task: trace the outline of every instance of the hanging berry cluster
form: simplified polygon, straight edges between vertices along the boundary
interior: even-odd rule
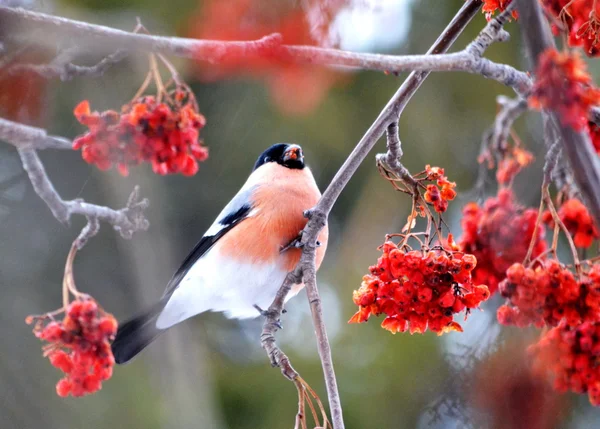
[[[582,130],[588,126],[588,117],[591,107],[600,104],[600,90],[594,86],[591,77],[588,73],[586,64],[576,51],[570,52],[559,52],[553,48],[549,48],[540,55],[536,73],[536,80],[529,101],[531,107],[540,110],[548,108],[554,110],[559,116],[562,123],[577,130]]]
[[[109,110],[102,112],[91,111],[88,100],[82,101],[74,110],[74,115],[79,122],[89,128],[88,132],[74,140],[72,149],[81,150],[83,159],[90,164],[95,164],[100,170],[107,170],[115,166],[122,175],[127,176],[131,167],[146,161],[152,165],[154,173],[162,175],[178,173],[188,176],[194,175],[198,170],[198,163],[208,159],[208,150],[199,139],[199,134],[206,122],[204,116],[199,113],[197,103],[191,90],[175,74],[172,78],[172,90],[162,84],[155,57],[151,54],[151,72],[133,100],[122,106],[120,112]],[[148,86],[150,76],[154,78],[157,89],[157,95],[142,95]],[[173,68],[164,58],[160,58],[174,74]]]
[[[78,397],[93,393],[101,389],[102,383],[111,377],[115,362],[110,343],[115,337],[118,326],[116,319],[108,313],[91,297],[78,291],[73,278],[73,263],[78,247],[74,242],[67,258],[63,283],[63,306],[58,310],[41,315],[30,316],[26,317],[26,323],[34,325],[33,331],[36,337],[49,344],[43,345],[43,354],[49,358],[51,364],[62,371],[65,375],[56,385],[57,394],[62,397],[70,395]],[[64,318],[58,321],[57,317],[64,313]],[[72,294],[76,299],[69,301]]]
[[[415,179],[419,182],[431,181],[436,183],[426,185],[426,191],[424,195],[424,200],[428,203],[432,205],[437,213],[443,213],[447,210],[449,201],[453,200],[456,196],[456,190],[455,192],[456,183],[449,181],[445,174],[444,169],[439,167],[432,167],[427,164],[425,171],[414,176]]]
[[[453,315],[466,310],[465,318],[471,309],[478,308],[481,302],[489,298],[490,293],[486,285],[474,285],[471,278],[471,273],[477,262],[473,255],[446,249],[440,246],[425,250],[411,250],[405,245],[397,246],[394,242],[387,240],[382,247],[383,253],[376,265],[370,267],[370,274],[364,276],[361,287],[353,293],[353,302],[360,307],[358,312],[350,319],[350,323],[366,322],[372,314],[377,316],[383,313],[386,317],[381,326],[393,333],[399,332],[424,333],[427,329],[440,335],[450,331],[463,331],[459,323],[453,321]]]
[[[581,394],[587,393],[591,404],[595,406],[600,406],[600,367],[597,360],[600,355],[600,324],[591,322],[585,322],[575,327],[570,326],[564,321],[557,326],[551,329],[543,335],[539,342],[529,348],[530,353],[534,356],[534,366],[542,373],[551,373],[553,380],[554,389],[560,392],[570,391]]]
[[[600,321],[600,266],[593,264],[589,272],[577,274],[554,259],[535,261],[529,268],[519,263],[512,265],[507,271],[507,278],[500,283],[499,288],[502,296],[508,298],[509,302],[498,309],[498,319],[501,324],[523,327],[533,325],[537,327],[550,326],[556,326],[563,320],[570,326],[575,327],[584,322],[595,322]]]
[[[91,298],[72,301],[66,310],[66,315],[62,321],[57,320],[52,316],[31,316],[27,321],[34,324],[33,331],[37,338],[48,343],[44,348],[44,355],[48,357],[52,365],[62,371],[66,375],[56,385],[57,394],[62,397],[70,395],[78,397],[93,393],[101,389],[101,383],[111,377],[115,361],[111,349],[110,343],[116,334],[117,322],[113,316],[107,313]]]
[[[472,274],[474,284],[487,284],[492,294],[497,290],[498,285],[505,277],[506,270],[514,263],[523,261],[533,238],[536,227],[537,211],[533,209],[526,209],[516,204],[511,188],[500,188],[497,196],[488,198],[482,206],[472,202],[465,206],[461,223],[463,234],[459,242],[460,249],[475,256],[478,263]],[[538,228],[535,238],[532,257],[537,258],[546,248],[543,228]]]
[[[596,1],[578,0],[540,0],[547,10],[555,19],[553,27],[554,34],[558,34],[564,31],[568,36],[568,45],[574,47],[579,46],[583,48],[587,55],[592,57],[600,55],[600,5]]]
[[[558,215],[560,219],[564,224],[569,233],[572,235],[575,246],[582,248],[589,248],[596,239],[600,238],[600,235],[588,210],[582,202],[576,198],[572,198],[563,202],[558,211]],[[544,220],[552,229],[554,226],[554,222],[550,211],[544,212]]]

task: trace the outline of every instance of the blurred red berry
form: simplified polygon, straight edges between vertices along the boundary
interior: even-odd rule
[[[503,280],[509,268],[513,263],[524,261],[535,227],[537,216],[537,209],[525,209],[516,204],[511,189],[503,188],[498,191],[498,195],[487,199],[482,207],[475,203],[469,203],[464,207],[461,222],[463,234],[458,244],[464,252],[471,254],[477,259],[477,266],[472,270],[473,284],[486,284],[493,295],[497,289],[498,283]],[[544,227],[539,227],[537,233],[532,256],[536,259],[546,248],[546,243],[544,239]]]
[[[529,351],[534,357],[534,365],[538,372],[549,375],[553,381],[554,389],[560,392],[564,392],[570,390],[576,393],[587,393],[590,403],[595,406],[600,405],[600,367],[597,362],[600,351],[600,324],[593,322],[585,322],[574,327],[570,326],[564,321],[544,334],[537,343],[530,347]]]
[[[509,303],[498,310],[497,316],[500,323],[506,325],[525,326],[534,325],[538,327],[547,326],[556,326],[563,321],[568,325],[574,327],[579,325],[583,322],[600,322],[600,282],[596,274],[600,274],[600,266],[594,264],[587,272],[583,271],[577,276],[567,267],[554,260],[537,261],[533,268],[525,268],[521,263],[516,263],[507,270],[507,278],[500,283],[499,288],[501,294],[508,299]]]
[[[536,80],[529,101],[530,106],[537,109],[552,109],[558,114],[562,123],[577,130],[583,130],[588,125],[588,115],[590,108],[600,103],[600,90],[594,86],[591,77],[588,72],[586,64],[576,52],[559,52],[553,48],[549,48],[540,55],[539,61],[536,72]]]
[[[600,234],[594,223],[594,220],[586,207],[578,198],[573,198],[563,202],[558,209],[558,216],[574,239],[574,244],[578,247],[585,248],[589,248],[596,239],[600,238]],[[547,223],[552,227],[555,225],[549,212],[547,212],[544,218]]]
[[[541,0],[547,11],[555,18],[557,23],[553,27],[555,34],[561,31],[567,32],[567,41],[569,45],[573,47],[578,46],[582,47],[587,56],[594,57],[600,55],[600,22],[599,18],[600,12],[600,4],[594,1],[582,0]]]

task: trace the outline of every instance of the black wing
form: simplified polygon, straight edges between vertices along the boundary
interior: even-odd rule
[[[242,204],[235,212],[226,214],[217,221],[218,225],[222,227],[215,234],[209,235],[205,235],[196,245],[170,280],[163,295],[163,299],[170,296],[178,286],[181,281],[194,264],[205,254],[209,251],[215,243],[229,231],[243,220],[247,218],[252,208],[250,204]],[[236,200],[234,199],[232,203]]]

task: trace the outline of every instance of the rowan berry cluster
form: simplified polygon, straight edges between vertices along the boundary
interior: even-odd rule
[[[541,261],[535,261],[532,268],[519,263],[513,265],[506,271],[507,278],[500,283],[499,288],[501,295],[509,299],[510,303],[499,308],[497,315],[500,323],[506,325],[515,325],[521,327],[533,325],[537,327],[550,326],[556,326],[564,319],[569,326],[576,326],[584,322],[593,322],[600,321],[600,266],[592,265],[589,272],[576,275],[567,267],[552,259]]]
[[[62,397],[70,395],[77,397],[96,392],[101,389],[101,383],[111,377],[115,361],[112,353],[110,343],[117,332],[117,322],[113,315],[106,313],[92,298],[75,300],[67,307],[64,319],[60,322],[49,316],[29,316],[26,323],[35,323],[33,333],[41,340],[49,343],[43,347],[44,353],[49,359],[52,365],[62,371],[66,375],[56,385],[57,394]]]
[[[540,341],[529,348],[529,352],[535,357],[534,366],[538,371],[552,375],[554,389],[560,392],[570,391],[581,394],[587,392],[591,405],[600,406],[600,367],[597,363],[600,355],[600,324],[591,322],[585,322],[575,327],[571,327],[565,321],[557,326],[551,329],[541,337]]]
[[[573,47],[578,46],[582,46],[588,56],[598,56],[600,53],[600,22],[599,18],[600,10],[600,4],[594,1],[576,0],[578,1],[566,0],[540,0],[548,12],[556,18],[557,22],[553,27],[553,31],[557,34],[561,31],[568,33],[568,44]]]
[[[486,20],[490,21],[492,17],[496,11],[504,11],[509,4],[510,4],[512,0],[484,0],[482,10],[483,13],[485,13]],[[516,19],[518,16],[516,11],[512,11],[512,16]]]
[[[371,315],[387,315],[380,326],[394,333],[398,332],[423,333],[428,329],[440,335],[450,331],[462,331],[462,326],[453,320],[453,315],[466,310],[465,318],[471,309],[478,308],[481,302],[487,300],[491,294],[486,285],[474,285],[470,275],[477,262],[475,256],[457,251],[448,250],[438,246],[425,251],[410,250],[404,246],[397,246],[394,242],[387,240],[382,247],[383,253],[376,265],[370,267],[370,273],[364,277],[360,288],[353,293],[353,301],[360,308],[348,323],[357,323],[366,322]]]
[[[500,188],[496,197],[488,198],[482,207],[473,202],[467,204],[463,210],[463,216],[461,220],[463,235],[459,242],[460,249],[466,253],[473,254],[479,263],[472,273],[474,284],[487,284],[492,294],[497,290],[498,283],[504,279],[506,271],[513,263],[523,261],[534,233],[537,216],[537,211],[533,209],[524,209],[515,202],[512,191],[507,188]],[[539,226],[532,254],[534,258],[540,255],[547,247],[544,238],[544,228]]]
[[[73,149],[82,149],[82,156],[85,161],[96,166],[102,170],[107,170],[116,165],[120,173],[126,177],[130,167],[145,162],[151,163],[154,172],[161,175],[180,173],[187,176],[194,175],[198,170],[198,163],[207,159],[209,150],[199,142],[199,133],[205,124],[205,118],[199,113],[190,90],[176,89],[162,102],[155,96],[143,96],[123,106],[120,113],[112,110],[101,112],[91,112],[89,102],[83,100],[73,111],[78,121],[89,128],[88,132],[74,140]]]
[[[433,205],[435,212],[442,213],[447,210],[449,201],[453,200],[456,196],[456,190],[455,192],[456,182],[450,182],[446,176],[443,168],[427,165],[425,171],[414,176],[419,181],[431,181],[436,183],[426,185],[426,191],[423,197],[426,202]],[[419,176],[425,176],[423,177],[419,179]]]
[[[547,108],[554,110],[559,114],[562,123],[577,130],[583,130],[588,124],[588,115],[590,108],[600,103],[600,90],[594,86],[591,77],[587,71],[586,64],[577,52],[559,52],[553,48],[549,48],[540,55],[536,73],[536,80],[529,101],[530,106],[539,110]]]
[[[572,236],[575,246],[582,248],[589,248],[592,244],[594,240],[600,238],[600,235],[595,225],[592,217],[585,205],[578,198],[572,198],[563,202],[558,211],[558,216]],[[544,220],[550,227],[554,227],[554,222],[551,213],[548,211],[544,213]]]

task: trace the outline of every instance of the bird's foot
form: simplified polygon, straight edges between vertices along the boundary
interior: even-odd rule
[[[264,317],[268,319],[272,319],[275,315],[273,313],[267,310],[263,310],[262,308],[255,304],[254,306],[262,317]],[[283,329],[283,327],[280,320],[279,319],[272,322],[279,330]],[[286,312],[283,308],[282,313]]]
[[[288,250],[294,248],[301,248],[305,245],[302,242],[302,238],[303,232],[301,231],[298,235],[297,237],[296,237],[286,245],[285,246],[281,246],[280,251],[280,253],[283,253]],[[320,247],[322,242],[318,241],[316,243],[316,247]]]

